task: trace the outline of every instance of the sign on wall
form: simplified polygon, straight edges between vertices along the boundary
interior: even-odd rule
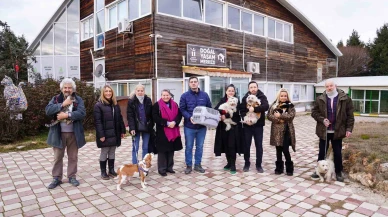
[[[220,67],[226,67],[226,49],[221,48],[217,48],[205,46],[197,45],[187,44],[187,65],[205,66]]]

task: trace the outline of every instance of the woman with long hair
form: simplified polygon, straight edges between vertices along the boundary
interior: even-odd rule
[[[157,140],[156,147],[158,151],[158,171],[161,176],[167,176],[167,172],[170,173],[176,173],[173,169],[174,161],[173,159],[174,155],[174,151],[178,151],[183,149],[180,132],[179,125],[182,119],[182,115],[179,108],[177,103],[172,99],[172,95],[169,90],[164,89],[161,93],[161,97],[154,105],[152,111],[153,115],[153,119],[156,125],[156,138]]]
[[[122,116],[120,108],[117,102],[115,94],[113,90],[109,85],[105,85],[101,90],[101,94],[99,99],[94,108],[94,116],[96,135],[96,139],[97,147],[101,148],[100,159],[101,178],[106,180],[110,177],[116,177],[117,175],[114,169],[115,153],[116,148],[121,145],[121,140],[124,136],[126,131]],[[106,166],[108,160],[109,176],[106,172]]]
[[[270,141],[270,145],[275,146],[276,148],[276,155],[277,159],[275,163],[276,165],[275,174],[279,175],[284,172],[284,163],[282,159],[282,152],[285,158],[286,172],[287,176],[293,176],[294,166],[289,150],[289,146],[291,146],[295,153],[295,129],[293,124],[293,120],[295,116],[295,109],[293,105],[290,100],[290,96],[286,88],[282,88],[278,91],[275,102],[270,106],[268,113],[268,119],[272,122],[271,126]]]

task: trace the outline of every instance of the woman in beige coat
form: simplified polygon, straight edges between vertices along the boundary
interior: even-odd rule
[[[286,160],[285,164],[286,166],[286,173],[289,177],[293,175],[294,167],[289,150],[290,144],[295,153],[295,129],[293,124],[293,120],[295,116],[295,110],[294,106],[290,101],[289,93],[286,89],[282,88],[278,92],[275,102],[270,106],[268,114],[268,119],[272,122],[271,126],[270,143],[271,145],[276,147],[276,152],[277,160],[275,163],[276,165],[275,174],[279,175],[284,172],[284,163],[282,159],[282,152]]]

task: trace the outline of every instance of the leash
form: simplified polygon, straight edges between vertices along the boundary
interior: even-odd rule
[[[139,164],[138,155],[136,148],[135,142],[136,140],[135,139],[135,135],[132,135],[132,141],[133,147],[135,151],[136,160],[138,168],[139,176],[140,174],[140,168]],[[139,145],[140,147],[140,144]]]
[[[328,137],[327,133],[328,135],[327,131],[328,131],[326,126],[325,137],[325,160],[327,156],[327,152],[328,146],[327,148],[328,144]]]

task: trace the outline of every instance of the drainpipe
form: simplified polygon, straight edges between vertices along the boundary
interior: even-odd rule
[[[245,67],[245,31],[243,31],[243,55],[242,59],[243,65],[243,71],[246,72]]]
[[[336,77],[338,77],[339,65],[339,59],[337,55],[336,57],[337,62],[336,65]]]

